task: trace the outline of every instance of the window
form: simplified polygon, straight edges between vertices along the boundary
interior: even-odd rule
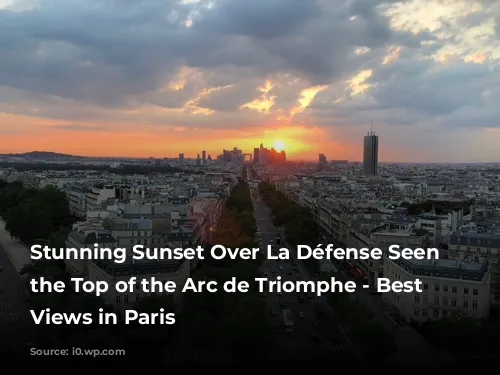
[[[419,316],[420,314],[420,312],[418,308],[415,308],[414,313],[415,316]]]
[[[468,252],[472,251],[471,250],[470,246],[469,248],[468,246],[466,250],[468,251],[466,252]]]
[[[455,287],[452,287],[452,293],[457,293],[457,287],[453,286]]]
[[[448,306],[448,298],[444,297],[443,298],[443,306]]]
[[[438,319],[439,317],[439,310],[434,310],[434,313],[433,314],[435,319]]]
[[[434,303],[435,305],[439,305],[439,297],[437,296],[435,297],[434,298]]]
[[[472,304],[472,309],[477,310],[478,306],[478,302],[477,301],[473,301]]]
[[[121,296],[116,296],[116,303],[117,305],[121,304]]]
[[[468,300],[464,300],[463,302],[463,306],[464,308],[468,308]]]
[[[445,318],[448,316],[448,312],[447,311],[443,311],[442,313],[442,317]]]
[[[447,285],[443,285],[443,290],[444,292],[448,292],[448,286]]]
[[[491,255],[491,249],[487,249],[487,255]]]
[[[435,284],[435,291],[439,291],[439,284]]]
[[[428,296],[426,295],[423,296],[423,301],[424,303],[428,303]]]
[[[422,315],[423,317],[427,317],[428,315],[428,309],[426,308],[425,307],[422,311]]]
[[[428,288],[428,284],[426,283],[424,283],[424,290],[427,290]]]
[[[456,307],[457,303],[457,302],[456,298],[452,298],[451,302],[451,306],[454,307]]]
[[[473,289],[473,295],[478,295],[478,289]]]
[[[468,288],[464,288],[464,294],[468,294],[469,292]]]
[[[476,250],[476,254],[477,252],[479,254],[481,251],[480,247],[479,249],[478,247]]]
[[[128,294],[125,294],[124,297],[124,303],[128,303],[129,302],[129,298]]]
[[[419,303],[419,297],[417,294],[415,297],[415,303]]]

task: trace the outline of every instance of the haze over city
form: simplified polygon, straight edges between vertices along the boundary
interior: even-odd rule
[[[176,157],[180,152],[194,158],[201,148],[213,155],[235,146],[249,153],[262,142],[268,147],[277,145],[286,150],[288,160],[316,160],[319,152],[331,159],[362,160],[362,140],[372,124],[381,141],[379,160],[405,162],[487,162],[499,160],[500,123],[499,100],[500,27],[498,21],[500,3],[486,0],[420,1],[371,0],[339,1],[265,0],[243,1],[175,1],[19,0],[0,0],[0,33],[3,52],[0,61],[0,129],[2,154],[42,150],[90,156]]]

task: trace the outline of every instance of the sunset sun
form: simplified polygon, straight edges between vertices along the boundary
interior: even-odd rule
[[[279,140],[278,140],[274,142],[273,146],[276,151],[280,152],[284,150],[285,148],[285,143],[283,141]]]

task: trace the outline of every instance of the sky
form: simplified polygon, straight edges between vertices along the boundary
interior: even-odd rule
[[[331,159],[362,160],[363,137],[371,128],[379,135],[379,160],[395,162],[500,162],[500,1],[496,0],[165,0],[0,0],[0,153],[13,153],[41,150],[93,156],[172,157],[181,152],[192,158],[203,149],[213,156],[235,146],[249,153],[262,142],[269,147],[281,140],[290,160],[317,160],[319,152]]]

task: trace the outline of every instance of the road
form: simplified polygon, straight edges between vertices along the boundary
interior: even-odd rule
[[[290,356],[299,355],[303,358],[310,358],[340,357],[344,358],[352,356],[352,349],[341,330],[339,325],[328,312],[323,299],[315,296],[307,297],[303,303],[298,302],[296,293],[267,293],[266,298],[271,311],[273,328],[275,329],[275,339],[277,355]],[[260,237],[261,249],[265,249],[269,245],[275,244],[277,248],[284,247],[292,249],[285,244],[276,245],[277,236],[279,230],[274,226],[270,210],[259,196],[258,192],[255,188],[252,192],[252,197],[257,225]],[[308,280],[308,274],[301,262],[296,261],[292,251],[292,260],[272,260],[266,259],[260,271],[268,278],[274,280],[280,275],[281,281]],[[291,309],[294,321],[294,328],[293,333],[284,333],[284,326],[283,309]],[[319,314],[318,310],[324,312]]]
[[[0,337],[3,337],[0,341],[0,353],[12,352],[17,350],[26,351],[26,344],[30,339],[32,328],[33,325],[25,295],[26,291],[23,283],[17,271],[10,260],[4,248],[0,244],[0,266],[2,269],[0,272]]]

